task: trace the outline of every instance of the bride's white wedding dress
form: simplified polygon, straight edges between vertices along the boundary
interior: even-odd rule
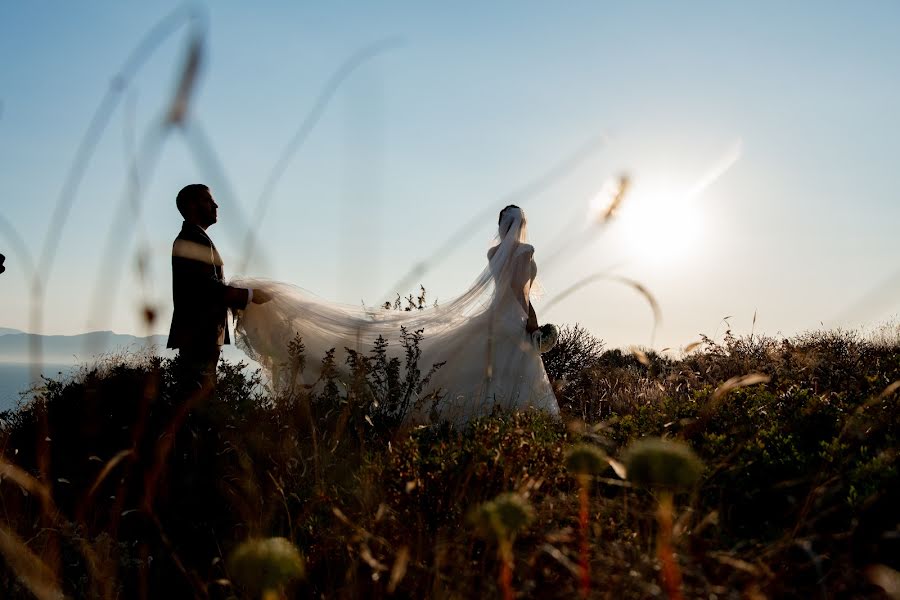
[[[267,289],[274,299],[262,305],[251,304],[237,318],[236,330],[239,345],[267,369],[275,385],[315,384],[321,375],[321,358],[334,347],[337,366],[345,364],[346,348],[368,354],[379,335],[389,342],[389,355],[402,356],[401,326],[409,332],[423,330],[418,367],[424,377],[433,364],[442,363],[420,395],[429,402],[421,402],[405,416],[407,422],[427,422],[436,417],[460,425],[498,409],[507,411],[534,408],[558,416],[559,408],[538,351],[526,330],[528,298],[536,273],[533,247],[527,244],[524,214],[516,207],[503,212],[496,244],[489,253],[488,265],[466,292],[440,306],[407,312],[381,309],[367,310],[351,306],[328,303],[292,285],[264,280],[240,280],[232,285]],[[290,342],[298,335],[303,341],[306,364],[302,372],[290,368]]]

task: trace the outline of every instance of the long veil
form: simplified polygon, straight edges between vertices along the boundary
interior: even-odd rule
[[[527,241],[525,215],[515,206],[502,213],[491,256],[486,266],[463,293],[434,307],[409,311],[388,310],[382,307],[368,308],[330,302],[291,284],[262,279],[236,279],[231,285],[267,290],[272,296],[273,300],[261,305],[251,304],[235,316],[237,345],[264,367],[274,385],[313,384],[321,377],[321,358],[331,349],[335,349],[335,364],[344,365],[347,349],[363,353],[369,353],[380,336],[387,341],[396,355],[403,351],[399,342],[402,327],[408,332],[421,331],[422,371],[430,368],[428,361],[451,363],[456,360],[475,361],[483,366],[483,377],[489,381],[493,370],[491,357],[458,356],[491,347],[493,312],[519,311],[511,317],[523,323],[527,315],[520,302],[509,302],[508,295],[529,294],[530,276],[523,274],[522,249]],[[292,347],[296,351],[298,341],[302,341],[307,362],[302,372],[290,368]],[[479,336],[479,340],[467,345],[461,336]],[[478,322],[486,325],[473,332],[470,324]],[[517,282],[525,282],[516,291]]]

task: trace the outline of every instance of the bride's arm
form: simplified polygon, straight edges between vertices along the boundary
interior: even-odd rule
[[[528,310],[529,314],[527,323],[526,324],[526,332],[529,334],[539,329],[537,318],[532,304],[529,302],[529,306]]]
[[[533,247],[526,246],[523,252],[516,257],[516,262],[513,276],[510,284],[514,292],[518,297],[523,308],[527,312],[526,332],[530,334],[539,328],[536,314],[529,298],[530,286],[534,275],[533,260]]]

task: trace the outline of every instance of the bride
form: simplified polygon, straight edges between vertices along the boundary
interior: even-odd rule
[[[251,304],[237,316],[236,331],[240,345],[267,370],[275,385],[314,385],[322,375],[319,361],[330,349],[336,349],[335,364],[344,365],[348,350],[368,354],[380,337],[391,344],[387,350],[397,356],[405,350],[398,342],[402,326],[408,333],[422,331],[418,368],[424,373],[439,365],[421,391],[420,400],[405,417],[407,422],[421,423],[436,419],[460,425],[498,409],[509,411],[533,408],[558,416],[559,409],[540,356],[537,319],[529,297],[536,274],[533,246],[527,243],[525,214],[518,206],[509,205],[500,212],[496,240],[488,252],[488,265],[463,294],[437,307],[407,312],[330,304],[292,285],[264,280],[241,280],[232,285],[268,290],[274,299],[266,304]],[[308,362],[303,370],[291,369],[291,343],[301,339]]]

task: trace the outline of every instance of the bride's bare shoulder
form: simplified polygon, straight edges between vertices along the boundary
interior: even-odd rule
[[[534,253],[534,247],[529,244],[519,244],[513,252],[513,258],[522,255],[526,255],[530,258]],[[494,246],[488,250],[487,255],[488,260],[491,260],[499,249],[499,246]]]

